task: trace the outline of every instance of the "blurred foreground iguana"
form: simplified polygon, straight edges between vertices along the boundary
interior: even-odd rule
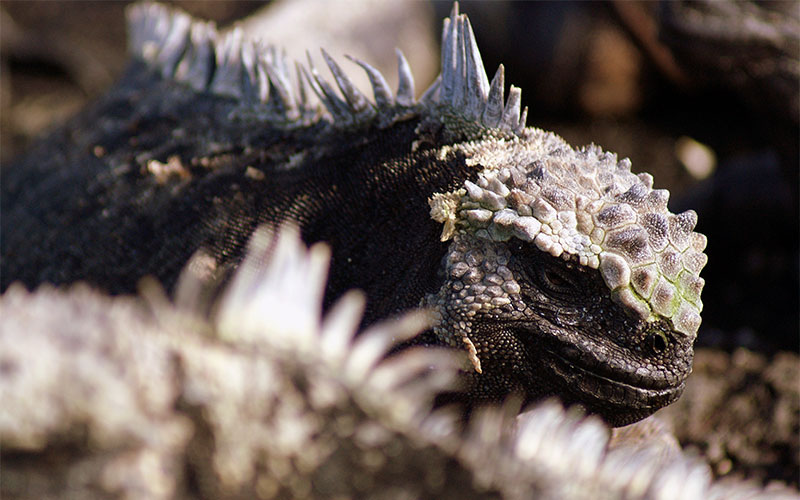
[[[668,191],[653,188],[650,174],[631,174],[629,161],[593,146],[575,149],[554,134],[525,126],[527,110],[521,110],[519,89],[511,86],[506,100],[502,65],[489,82],[468,19],[455,8],[443,25],[441,76],[417,101],[409,66],[398,51],[399,87],[393,94],[378,71],[363,61],[352,59],[370,78],[373,100],[362,94],[328,53],[322,53],[338,90],[309,63],[293,72],[279,51],[244,40],[237,29],[222,36],[214,26],[157,4],[138,4],[129,10],[130,47],[134,58],[120,82],[102,98],[2,171],[2,289],[19,280],[30,288],[44,282],[64,284],[82,280],[114,294],[132,292],[141,278],[151,274],[172,289],[184,264],[199,250],[207,258],[194,260],[195,270],[211,281],[226,278],[242,259],[247,240],[260,224],[296,223],[306,243],[327,242],[332,249],[331,269],[324,302],[327,308],[349,288],[366,292],[365,325],[420,305],[432,312],[433,326],[410,343],[459,347],[465,354],[464,385],[469,401],[495,400],[517,391],[528,401],[554,395],[569,403],[578,403],[617,426],[636,421],[677,399],[691,370],[692,347],[700,321],[706,237],[694,232],[696,213],[671,214],[667,209]],[[324,107],[311,103],[312,91]]]
[[[176,303],[169,303],[154,283],[144,283],[141,297],[110,297],[79,283],[64,290],[42,285],[35,293],[13,284],[0,299],[0,456],[3,466],[0,494],[4,498],[131,498],[440,499],[645,500],[798,499],[797,492],[775,484],[767,488],[737,480],[712,481],[712,470],[693,453],[682,453],[652,418],[612,432],[596,417],[586,417],[553,401],[541,402],[518,416],[519,401],[476,409],[465,426],[453,407],[431,409],[432,400],[455,381],[461,363],[453,350],[416,346],[386,357],[394,342],[415,336],[431,318],[416,311],[376,323],[357,335],[365,295],[351,290],[323,314],[321,304],[330,252],[323,242],[306,250],[294,227],[275,233],[261,228],[254,233],[246,257],[209,311],[204,298],[203,255],[194,258],[179,279]]]

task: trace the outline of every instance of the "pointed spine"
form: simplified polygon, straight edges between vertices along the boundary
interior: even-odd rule
[[[480,54],[479,50],[476,43],[471,25],[468,18],[464,17],[463,25],[466,74],[465,75],[465,83],[467,87],[467,93],[465,103],[469,115],[477,119],[480,118],[484,105],[486,102],[489,89],[489,83]]]
[[[499,125],[504,109],[503,99],[504,95],[504,67],[501,63],[492,80],[481,119],[484,124],[489,127],[495,127]]]
[[[344,56],[358,65],[366,72],[372,88],[374,98],[378,109],[383,110],[390,108],[394,103],[394,98],[391,90],[382,74],[377,69],[361,60],[348,56]]]
[[[442,48],[441,59],[442,63],[441,76],[442,80],[441,87],[441,102],[453,105],[452,99],[457,77],[455,65],[456,65],[456,41],[455,26],[458,15],[458,4],[454,3],[450,18],[444,19],[442,33]]]
[[[315,92],[322,103],[328,110],[332,116],[335,122],[344,123],[349,121],[350,113],[347,104],[337,97],[333,89],[319,74],[313,64],[310,54],[307,51],[308,67],[310,72],[307,72],[301,67],[313,91]]]
[[[260,57],[258,57],[256,65],[256,71],[258,82],[258,93],[260,102],[267,103],[274,92],[270,88],[271,85],[268,66],[269,64],[269,58],[266,52],[268,49],[264,48],[265,52],[261,53]]]
[[[292,90],[292,85],[286,60],[286,55],[271,47],[263,53],[259,61],[259,70],[262,74],[262,102],[266,102],[269,107],[277,111],[287,120],[292,120],[298,118],[298,105]]]
[[[237,98],[242,96],[242,69],[241,54],[243,33],[241,29],[237,27],[222,38],[215,48],[216,58],[216,67],[215,74],[210,86],[210,91],[223,95],[232,96]]]
[[[512,131],[516,129],[519,124],[521,92],[519,88],[512,85],[510,88],[508,97],[500,123],[501,128]]]
[[[454,24],[456,28],[454,35],[456,46],[455,71],[455,80],[453,105],[457,108],[466,111],[466,96],[467,92],[466,63],[464,49],[465,45],[464,32],[464,25],[463,16],[459,16],[456,20]]]
[[[191,27],[188,46],[184,55],[175,70],[174,78],[178,81],[186,84],[198,91],[205,90],[209,85],[214,72],[215,62],[215,53],[214,48],[217,38],[217,31],[213,22],[203,22],[195,21]]]
[[[398,66],[398,81],[399,79],[396,101],[400,106],[413,106],[415,102],[414,97],[415,92],[413,76],[409,64],[404,55],[399,49],[396,49],[397,62]]]
[[[257,69],[257,58],[256,54],[259,52],[259,48],[255,46],[255,42],[245,41],[242,45],[240,54],[241,58],[241,89],[242,99],[247,102],[254,103],[259,102],[259,93]]]
[[[296,77],[297,81],[298,97],[297,102],[304,108],[309,107],[308,94],[305,85],[305,78],[303,77],[303,73],[301,64],[295,61]]]
[[[528,106],[525,106],[518,120],[518,124],[515,131],[518,135],[522,133],[526,126],[528,110]]]
[[[356,115],[362,115],[374,114],[372,107],[365,95],[359,91],[347,75],[343,72],[339,66],[325,50],[321,48],[321,53],[333,76],[342,94],[345,98],[350,109]]]
[[[157,61],[161,68],[163,78],[171,78],[187,47],[192,20],[188,15],[181,12],[173,12],[170,16],[170,20],[168,30],[157,57]]]

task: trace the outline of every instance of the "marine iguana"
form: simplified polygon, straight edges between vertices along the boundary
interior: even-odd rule
[[[525,126],[527,109],[520,112],[520,90],[512,85],[504,100],[504,68],[488,80],[468,19],[455,8],[444,22],[441,77],[416,101],[411,70],[398,50],[399,88],[393,95],[381,74],[363,61],[351,59],[368,73],[374,96],[372,102],[353,86],[339,64],[323,51],[341,97],[308,60],[293,85],[288,63],[278,50],[243,41],[237,29],[221,36],[213,26],[166,7],[145,2],[129,10],[131,65],[119,83],[105,96],[2,171],[2,288],[17,280],[31,287],[43,282],[62,284],[82,280],[113,293],[131,292],[142,277],[151,274],[172,288],[184,263],[198,250],[206,252],[205,273],[224,278],[240,263],[245,243],[259,224],[293,222],[300,227],[304,242],[328,241],[333,252],[326,308],[350,288],[362,289],[368,298],[363,325],[419,305],[431,310],[437,321],[413,343],[462,347],[471,362],[466,388],[469,402],[497,399],[517,390],[528,400],[554,395],[582,405],[618,426],[641,419],[678,398],[691,368],[692,346],[700,322],[704,236],[693,231],[697,215],[691,211],[675,215],[667,210],[668,191],[652,189],[652,176],[630,172],[630,163],[593,145],[576,150],[552,133]],[[326,111],[309,100],[306,83],[319,98]]]

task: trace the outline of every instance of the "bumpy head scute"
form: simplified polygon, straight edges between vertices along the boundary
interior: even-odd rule
[[[526,129],[521,137],[509,140],[492,138],[463,147],[468,155],[467,164],[481,169],[476,182],[465,181],[463,190],[434,197],[432,207],[448,199],[449,209],[445,211],[451,223],[448,237],[460,231],[491,241],[503,242],[513,238],[532,243],[541,251],[599,270],[614,299],[643,320],[651,322],[663,317],[671,320],[675,330],[694,337],[699,326],[702,307],[700,296],[704,283],[698,274],[708,259],[704,253],[707,238],[693,231],[697,218],[693,210],[674,215],[667,210],[668,191],[652,189],[652,177],[648,174],[632,174],[629,160],[621,160],[595,146],[574,150],[557,136],[534,129]],[[432,212],[432,217],[443,222],[442,211]]]

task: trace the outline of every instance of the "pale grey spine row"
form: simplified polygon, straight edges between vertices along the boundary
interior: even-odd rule
[[[284,52],[256,41],[245,39],[241,29],[234,28],[224,33],[219,32],[213,23],[194,19],[184,12],[154,3],[140,3],[128,8],[129,53],[155,66],[162,76],[185,84],[198,91],[207,91],[253,104],[262,103],[275,113],[275,121],[303,126],[318,118],[321,110],[309,97],[305,87],[307,82],[336,126],[346,126],[368,122],[377,116],[390,115],[397,109],[420,105],[432,112],[444,105],[449,112],[487,127],[520,134],[525,127],[527,108],[521,112],[520,88],[512,86],[504,105],[504,67],[500,65],[490,85],[468,18],[458,12],[457,2],[449,19],[444,20],[441,75],[416,101],[414,80],[410,67],[402,51],[397,50],[399,85],[394,95],[379,71],[364,61],[348,57],[367,73],[373,91],[373,100],[368,99],[323,48],[322,56],[340,93],[317,71],[309,53],[307,66],[296,63],[296,77],[292,77],[289,63]]]

